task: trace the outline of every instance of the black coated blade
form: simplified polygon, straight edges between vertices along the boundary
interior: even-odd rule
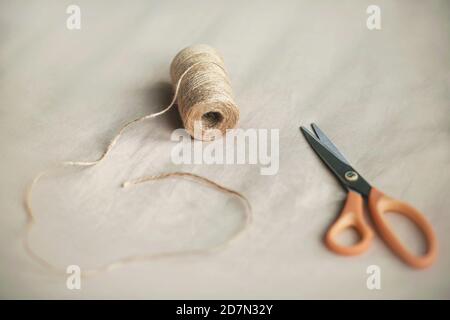
[[[317,137],[306,128],[302,126],[300,129],[309,143],[313,149],[319,156],[322,160],[336,176],[339,180],[344,186],[353,190],[365,196],[368,196],[371,188],[370,186],[358,172],[351,166],[337,157],[333,152],[329,150],[327,146],[320,141],[318,137]],[[359,177],[354,181],[350,181],[345,178],[346,173],[354,171]]]
[[[338,158],[343,162],[349,165],[351,164],[349,162],[337,147],[326,135],[316,124],[312,123],[311,126],[314,132],[322,144],[326,146],[328,149],[330,151]]]

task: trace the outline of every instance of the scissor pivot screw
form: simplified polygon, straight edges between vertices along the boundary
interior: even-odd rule
[[[345,179],[348,181],[353,182],[351,181],[356,181],[358,178],[358,174],[356,172],[352,171],[347,171],[345,174]]]

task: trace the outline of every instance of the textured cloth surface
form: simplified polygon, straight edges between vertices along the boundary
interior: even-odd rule
[[[382,30],[368,31],[366,9],[373,1],[95,1],[75,1],[81,8],[81,30],[71,32],[66,27],[68,1],[0,1],[0,151],[0,297],[5,298],[433,298],[450,298],[450,198],[448,192],[450,181],[450,1],[376,1],[381,8]],[[179,180],[154,182],[124,190],[119,183],[148,174],[179,170],[198,173],[245,194],[253,205],[254,221],[246,233],[225,250],[208,256],[173,258],[133,265],[82,281],[82,290],[67,290],[65,278],[49,274],[27,256],[21,244],[25,220],[22,194],[35,173],[64,160],[94,160],[124,122],[162,109],[171,99],[169,65],[175,54],[187,45],[204,42],[216,48],[223,56],[241,114],[240,128],[280,128],[280,171],[274,176],[261,176],[258,165],[174,165],[169,156],[175,143],[170,141],[170,133],[181,124],[176,110],[129,129],[104,163],[91,168],[56,170],[39,184],[33,197],[38,223],[31,236],[34,250],[57,265],[95,266],[129,254],[205,247],[222,241],[239,226],[242,213],[239,204],[223,194]],[[424,271],[413,270],[401,263],[377,236],[366,254],[351,258],[337,256],[325,248],[322,236],[342,208],[345,192],[307,144],[297,127],[316,121],[364,176],[386,194],[409,202],[424,212],[435,228],[441,250],[435,266]],[[419,251],[418,236],[410,225],[393,216],[403,240]],[[367,269],[371,264],[381,267],[381,290],[366,289]]]

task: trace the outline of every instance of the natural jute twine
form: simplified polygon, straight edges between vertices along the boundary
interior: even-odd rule
[[[196,139],[205,140],[211,140],[215,137],[214,132],[210,129],[217,129],[221,131],[222,135],[225,135],[227,129],[234,128],[238,122],[239,116],[239,110],[234,101],[230,81],[224,67],[223,60],[216,50],[206,45],[195,45],[184,49],[176,55],[171,64],[171,74],[173,85],[177,84],[179,80],[185,73],[185,80],[179,85],[178,105],[178,109],[187,132]],[[194,127],[195,123],[201,123],[201,128],[200,133],[194,131]],[[192,72],[186,74],[185,70],[192,68]]]
[[[223,62],[215,50],[205,45],[197,45],[183,50],[174,58],[171,68],[171,72],[175,90],[173,98],[169,105],[159,112],[147,115],[129,122],[122,126],[100,157],[93,161],[68,161],[60,163],[61,167],[71,166],[86,167],[95,165],[103,161],[128,127],[138,122],[157,117],[169,111],[178,99],[179,110],[187,131],[193,135],[193,121],[198,120],[202,121],[204,129],[199,139],[210,140],[209,129],[218,129],[224,132],[228,128],[234,127],[238,119],[238,110],[232,99],[230,84],[223,66]],[[237,191],[225,187],[207,178],[188,172],[171,172],[137,178],[123,183],[123,188],[149,181],[158,180],[174,177],[187,179],[200,183],[237,198],[242,202],[244,209],[244,223],[223,243],[204,249],[163,252],[147,254],[127,256],[95,268],[87,269],[81,268],[83,277],[90,276],[135,262],[141,262],[166,257],[207,254],[227,246],[243,232],[250,222],[252,214],[250,204],[246,197]],[[27,215],[27,219],[24,240],[24,246],[28,254],[41,265],[59,274],[66,274],[66,268],[55,265],[35,252],[30,243],[30,232],[37,221],[32,205],[32,197],[33,189],[40,179],[52,170],[46,170],[37,174],[26,190],[24,199]]]

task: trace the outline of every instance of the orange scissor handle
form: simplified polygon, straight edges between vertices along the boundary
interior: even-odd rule
[[[424,268],[430,266],[436,258],[437,254],[437,239],[431,226],[424,216],[418,210],[403,202],[390,198],[375,188],[372,188],[369,196],[369,208],[378,232],[390,248],[405,262],[409,265],[416,268]],[[422,232],[427,243],[427,252],[421,256],[417,256],[411,253],[401,242],[392,230],[385,216],[386,212],[394,212],[404,216],[411,220]]]
[[[349,190],[345,204],[336,222],[331,226],[326,235],[325,242],[329,249],[336,253],[343,255],[357,255],[367,250],[373,238],[373,233],[370,227],[364,219],[363,208],[363,198],[359,193]],[[340,245],[336,240],[336,236],[348,228],[354,228],[358,233],[360,237],[359,241],[353,245],[347,246]]]

